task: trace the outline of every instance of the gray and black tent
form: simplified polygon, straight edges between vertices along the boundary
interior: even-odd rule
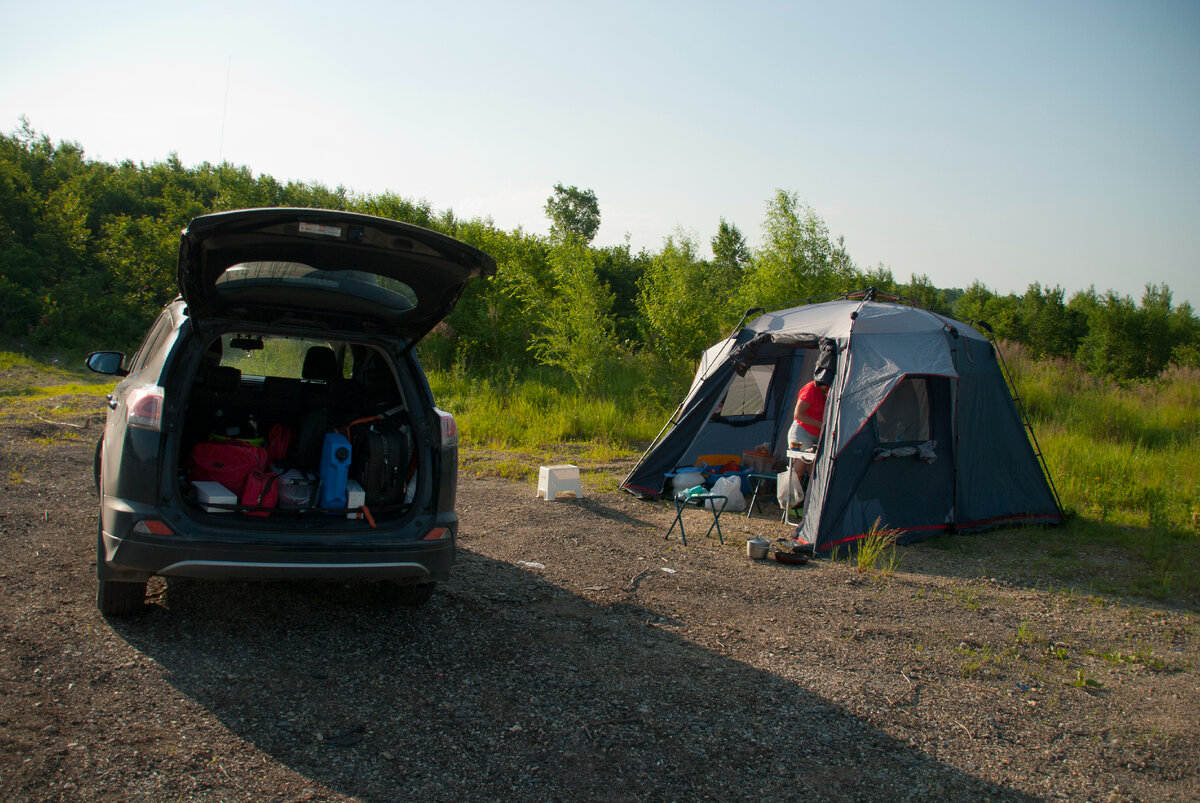
[[[663,494],[669,473],[707,454],[736,454],[767,442],[776,456],[784,456],[797,390],[819,370],[833,373],[823,426],[797,539],[817,551],[861,539],[876,523],[902,532],[902,541],[944,532],[981,530],[1004,525],[1061,523],[1061,508],[1009,390],[991,342],[971,326],[915,307],[878,301],[872,291],[860,299],[847,298],[762,314],[705,352],[690,389],[670,421],[621,486],[644,499]]]

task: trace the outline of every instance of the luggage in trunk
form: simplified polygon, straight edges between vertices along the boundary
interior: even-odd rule
[[[410,425],[391,419],[381,419],[356,424],[350,428],[352,462],[350,474],[363,488],[366,506],[386,507],[403,504],[413,455],[413,442]]]

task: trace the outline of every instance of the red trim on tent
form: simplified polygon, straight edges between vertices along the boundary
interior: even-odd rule
[[[911,532],[942,530],[949,530],[951,525],[943,524],[941,525],[934,525],[907,527],[899,527],[894,529],[898,530],[900,534]],[[867,537],[870,533],[860,533],[860,534],[842,539],[828,544],[828,546],[834,546]]]
[[[901,534],[911,532],[937,530],[947,530],[951,529],[950,525],[942,524],[944,525],[934,525],[907,527],[896,528]],[[867,537],[870,533],[861,533],[856,535],[844,538],[824,545],[821,549],[825,549]],[[811,543],[797,538],[796,540],[807,546],[812,546]]]
[[[660,495],[663,491],[632,484],[623,484],[621,487],[625,489],[633,490],[655,496]]]
[[[966,523],[960,523],[956,525],[958,529],[985,526],[1015,521],[1054,522],[1061,522],[1062,518],[1055,515],[1018,514],[1009,516],[999,517]],[[902,534],[911,532],[949,530],[953,529],[948,523],[940,525],[931,525],[895,528]],[[870,533],[861,533],[856,535],[837,540],[821,547],[822,550],[867,537]],[[811,547],[812,543],[796,538],[798,542]]]

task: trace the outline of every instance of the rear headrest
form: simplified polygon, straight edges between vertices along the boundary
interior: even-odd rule
[[[230,366],[215,366],[209,369],[208,376],[208,383],[211,389],[228,391],[237,389],[240,382],[241,373],[240,369]]]
[[[302,378],[308,380],[318,380],[328,382],[332,382],[340,378],[336,355],[330,347],[314,346],[307,350],[302,370]]]

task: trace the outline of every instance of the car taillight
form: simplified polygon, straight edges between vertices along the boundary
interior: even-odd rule
[[[439,418],[442,444],[442,448],[453,447],[457,447],[458,443],[458,434],[457,425],[453,415],[445,411],[434,408]]]
[[[155,431],[161,431],[161,424],[163,397],[163,389],[157,386],[149,385],[132,390],[129,394],[127,408],[127,426]]]
[[[174,535],[174,531],[169,526],[163,522],[158,520],[141,520],[133,527],[133,531],[141,534],[164,535]]]

